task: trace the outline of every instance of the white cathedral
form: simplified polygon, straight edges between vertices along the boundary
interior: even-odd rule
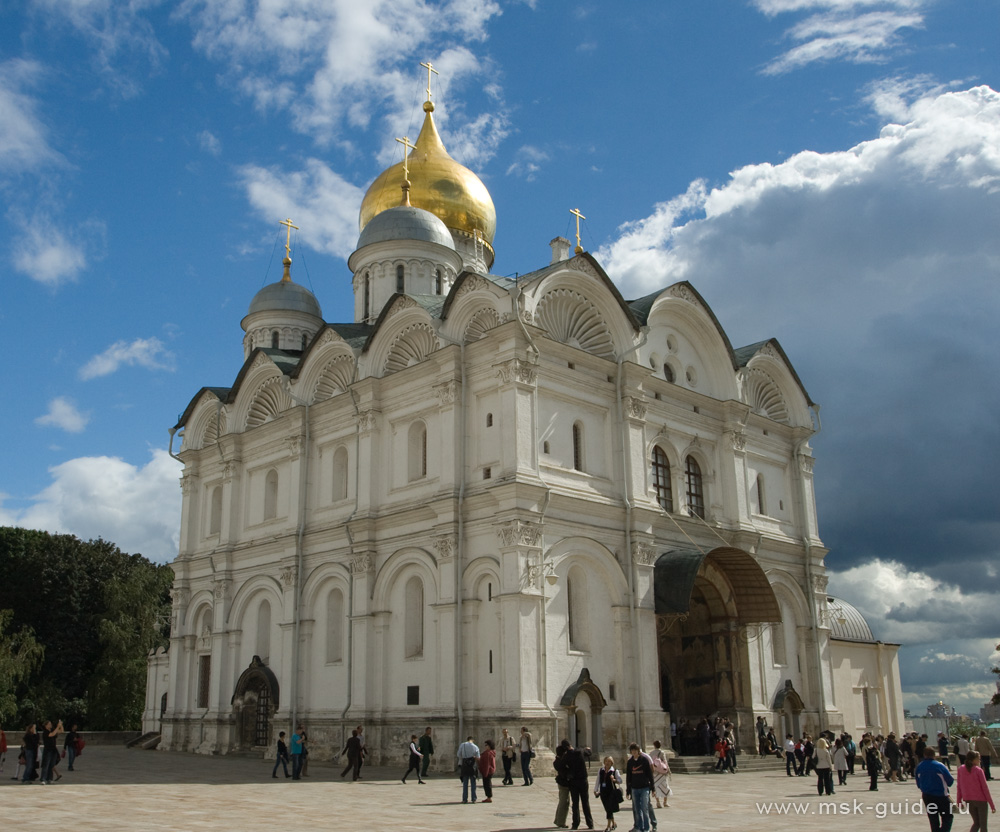
[[[614,752],[634,741],[669,740],[671,720],[683,728],[720,713],[736,723],[744,750],[754,747],[754,718],[764,716],[779,732],[903,729],[896,645],[878,643],[855,608],[826,594],[825,550],[818,536],[810,439],[818,428],[818,411],[776,339],[735,348],[699,292],[686,281],[629,302],[592,256],[557,236],[548,265],[515,280],[491,275],[496,212],[483,182],[446,153],[427,100],[422,130],[411,154],[376,178],[362,202],[358,247],[349,259],[355,298],[352,323],[326,323],[315,295],[291,279],[288,251],[282,280],[258,291],[242,321],[244,362],[230,387],[202,387],[173,429],[181,440],[183,506],[169,648],[150,655],[144,729],[161,733],[160,748],[205,753],[270,753],[278,732],[303,722],[319,759],[339,753],[353,726],[363,724],[374,763],[401,759],[408,736],[433,726],[442,767],[465,735],[483,739],[528,726],[543,752],[562,739]]]

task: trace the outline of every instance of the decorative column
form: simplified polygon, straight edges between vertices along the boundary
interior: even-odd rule
[[[501,420],[502,475],[506,476],[514,472],[535,476],[537,469],[538,456],[534,401],[537,372],[535,366],[517,357],[494,365],[501,389],[511,385],[513,390],[502,390],[500,398],[504,416]]]
[[[352,629],[350,663],[351,671],[350,675],[352,688],[350,696],[351,707],[347,719],[353,719],[354,714],[363,714],[374,707],[372,692],[375,688],[370,685],[374,657],[373,632],[371,613],[371,602],[375,578],[374,553],[359,553],[351,558],[350,564],[352,587],[352,608],[350,612],[350,625]]]

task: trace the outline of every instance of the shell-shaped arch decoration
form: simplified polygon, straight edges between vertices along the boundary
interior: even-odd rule
[[[292,401],[282,385],[282,379],[278,377],[272,377],[263,382],[255,393],[246,418],[246,430],[270,421],[292,406]]]
[[[465,343],[470,343],[478,340],[484,336],[487,331],[500,325],[501,321],[500,317],[496,310],[488,305],[476,312],[476,313],[466,326],[464,334],[464,339]]]
[[[437,338],[432,329],[426,324],[421,323],[411,325],[400,332],[393,343],[388,353],[384,367],[384,375],[388,375],[419,363],[438,348]]]
[[[214,413],[210,416],[205,426],[202,438],[201,446],[204,447],[218,442],[219,438],[226,433],[227,421],[227,413],[225,408],[216,408]]]
[[[756,413],[772,420],[786,424],[790,423],[787,404],[777,385],[767,374],[759,370],[750,369],[744,374],[743,390],[744,400],[752,409]]]
[[[604,358],[614,358],[614,345],[608,325],[594,304],[578,292],[564,288],[551,290],[541,298],[536,308],[535,316],[536,324],[546,329],[552,338]]]
[[[314,402],[322,401],[344,392],[353,381],[354,367],[354,360],[348,355],[339,355],[331,360],[324,368],[321,375],[316,384],[314,398]]]

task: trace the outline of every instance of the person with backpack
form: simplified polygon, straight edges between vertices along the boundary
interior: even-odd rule
[[[470,735],[465,742],[460,745],[456,754],[459,766],[459,771],[462,782],[462,803],[468,803],[469,793],[471,783],[471,797],[472,803],[476,803],[476,791],[477,763],[480,757],[480,751]]]

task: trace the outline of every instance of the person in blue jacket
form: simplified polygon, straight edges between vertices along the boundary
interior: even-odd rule
[[[923,752],[924,760],[917,765],[915,772],[916,785],[920,791],[932,832],[950,832],[953,822],[953,818],[949,788],[955,782],[950,772],[942,763],[934,759],[936,750],[932,747],[926,747]]]

